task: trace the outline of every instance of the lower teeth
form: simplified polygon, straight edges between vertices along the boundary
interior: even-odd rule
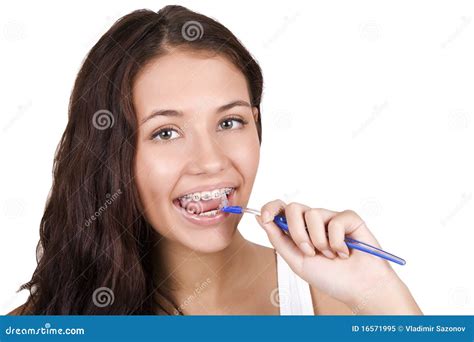
[[[218,215],[216,214],[220,211],[218,210],[211,210],[213,211],[203,212],[205,213],[201,213],[197,216],[213,216]]]

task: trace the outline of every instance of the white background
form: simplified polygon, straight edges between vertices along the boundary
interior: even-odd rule
[[[255,56],[264,71],[265,87],[262,105],[263,139],[259,171],[249,206],[257,208],[276,198],[334,210],[354,209],[364,218],[384,249],[407,259],[406,266],[392,266],[409,287],[425,314],[474,314],[473,230],[474,136],[474,7],[472,2],[445,1],[442,5],[433,1],[346,1],[308,2],[294,0],[280,3],[264,1],[184,1],[176,3],[217,19],[231,30]],[[74,80],[86,53],[115,20],[135,9],[146,8],[156,11],[169,3],[158,1],[109,2],[87,1],[75,2],[16,1],[0,3],[0,92],[2,109],[0,115],[0,258],[1,262],[0,313],[4,314],[26,300],[27,292],[14,294],[19,285],[29,280],[36,264],[35,255],[40,220],[50,187],[53,156],[67,120],[67,105]],[[247,238],[269,246],[265,233],[251,215],[243,218],[240,229]]]

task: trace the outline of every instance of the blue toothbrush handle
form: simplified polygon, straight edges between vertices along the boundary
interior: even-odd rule
[[[379,257],[398,264],[403,265],[407,264],[405,260],[383,250],[360,241],[347,237],[346,236],[345,242],[348,248],[356,249]],[[288,225],[285,217],[281,215],[277,215],[273,220],[277,226],[285,232],[289,232]]]
[[[289,231],[286,219],[285,217],[281,215],[278,215],[274,217],[274,222],[278,227],[287,232],[289,232]]]

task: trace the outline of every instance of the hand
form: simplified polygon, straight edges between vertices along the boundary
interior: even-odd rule
[[[256,216],[257,221],[265,230],[270,241],[276,250],[285,260],[293,271],[311,285],[352,307],[358,307],[365,298],[368,303],[367,295],[374,299],[384,300],[385,290],[391,296],[395,295],[392,291],[408,291],[386,260],[354,249],[349,249],[343,240],[347,236],[381,249],[377,240],[367,227],[362,219],[354,212],[350,210],[339,212],[318,208],[311,208],[305,205],[297,203],[291,203],[287,205],[282,200],[275,200],[264,205],[261,210],[261,216]],[[274,216],[282,213],[286,216],[290,235],[285,234],[273,221]],[[406,293],[400,293],[401,297],[409,299]],[[375,307],[382,303],[372,303]]]

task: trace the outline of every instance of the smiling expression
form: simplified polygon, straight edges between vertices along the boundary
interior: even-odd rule
[[[133,88],[133,101],[139,127],[135,166],[135,180],[146,219],[161,236],[195,250],[206,252],[218,251],[226,247],[231,240],[241,216],[228,214],[214,223],[202,224],[195,223],[179,210],[174,201],[185,194],[226,187],[234,187],[230,205],[247,206],[258,168],[260,146],[255,122],[259,114],[256,107],[252,107],[246,79],[243,73],[224,56],[177,50],[173,51],[148,63],[136,77]]]

